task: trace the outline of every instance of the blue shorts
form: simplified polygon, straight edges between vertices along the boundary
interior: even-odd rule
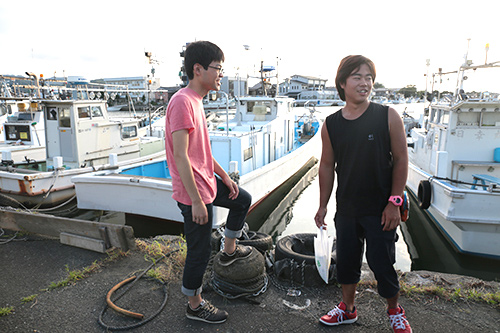
[[[382,231],[381,216],[371,216],[355,217],[343,216],[336,214],[334,219],[335,223],[336,231],[337,269],[337,281],[341,284],[355,284],[360,281],[362,260],[364,251],[365,239],[366,241],[366,254],[368,265],[373,272],[378,283],[378,293],[385,298],[393,298],[399,291],[399,283],[397,274],[394,267],[395,259],[395,246],[398,236],[395,229],[391,231]]]

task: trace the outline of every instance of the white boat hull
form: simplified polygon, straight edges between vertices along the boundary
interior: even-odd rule
[[[183,223],[183,219],[176,202],[172,198],[172,185],[169,179],[134,176],[112,173],[108,171],[84,175],[73,178],[76,190],[79,208],[88,209],[114,211],[148,216],[170,221]],[[257,204],[270,193],[284,183],[305,165],[313,157],[317,157],[321,146],[320,138],[319,132],[305,144],[291,153],[277,160],[240,177],[239,185],[252,195],[252,207]],[[227,209],[215,206],[213,224],[217,226],[226,221]]]
[[[459,252],[496,258],[500,258],[500,216],[499,212],[500,192],[489,192],[478,187],[474,189],[463,187],[457,187],[446,181],[433,178],[431,182],[431,204],[426,211],[428,215]],[[418,189],[420,181],[429,179],[431,175],[410,163],[407,186],[414,196],[418,197]]]
[[[9,172],[9,166],[0,172],[0,194],[5,195],[28,207],[36,205],[49,206],[53,206],[71,199],[75,196],[75,188],[72,178],[79,175],[95,172],[96,168],[92,167],[54,171],[50,172],[40,172],[21,169],[17,169],[13,172]],[[106,170],[112,169],[136,163],[148,161],[163,156],[164,152],[160,151],[146,156],[120,162],[115,166],[108,164],[100,166],[99,169]]]

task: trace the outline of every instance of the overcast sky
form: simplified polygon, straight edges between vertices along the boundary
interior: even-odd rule
[[[295,74],[320,77],[328,80],[328,85],[333,86],[338,64],[343,57],[350,54],[363,54],[374,61],[377,69],[377,81],[388,87],[403,87],[412,83],[420,90],[425,89],[426,81],[424,75],[428,70],[430,74],[441,67],[445,72],[455,70],[463,63],[470,37],[469,58],[477,65],[486,61],[485,44],[489,43],[488,62],[500,61],[500,1],[425,0],[413,1],[337,1],[329,0],[285,1],[263,0],[245,1],[232,0],[210,1],[127,1],[90,0],[84,1],[3,1],[0,5],[0,74],[23,74],[28,71],[48,77],[57,76],[83,76],[89,79],[109,77],[144,76],[151,73],[151,65],[147,64],[144,51],[151,52],[159,64],[154,66],[163,86],[180,84],[178,75],[181,65],[180,51],[185,43],[197,40],[209,40],[219,45],[226,54],[225,75],[251,75],[255,66],[259,66],[262,59],[267,66],[277,66],[280,80]],[[471,75],[466,91],[474,89],[500,92],[500,68],[493,72],[478,72]],[[449,76],[443,81],[452,89],[456,82],[456,76]],[[430,66],[426,67],[426,59],[430,59]],[[242,45],[250,45],[249,51]]]

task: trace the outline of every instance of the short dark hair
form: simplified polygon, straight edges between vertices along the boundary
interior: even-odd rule
[[[185,51],[184,62],[184,66],[188,77],[191,81],[194,77],[193,67],[197,63],[204,67],[202,68],[208,69],[208,66],[214,61],[219,61],[223,62],[225,58],[222,50],[216,45],[208,41],[197,41],[188,44]]]
[[[342,59],[338,68],[337,75],[335,80],[335,84],[340,97],[345,102],[345,92],[341,85],[346,83],[347,79],[354,71],[360,69],[361,65],[366,64],[369,68],[372,75],[373,82],[375,82],[376,72],[374,63],[369,59],[361,55],[351,55]]]

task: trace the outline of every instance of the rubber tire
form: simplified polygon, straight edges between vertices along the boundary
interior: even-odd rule
[[[302,233],[298,234],[295,234],[283,237],[276,243],[275,252],[275,261],[276,261],[288,258],[289,259],[293,259],[298,262],[304,261],[308,264],[315,265],[314,244],[314,237],[317,235],[313,233]]]
[[[263,255],[257,251],[252,248],[252,250],[249,256],[245,258],[234,261],[231,265],[225,266],[220,265],[220,257],[223,252],[218,252],[215,257],[213,267],[214,271],[221,279],[235,282],[238,281],[243,281],[251,279],[263,274],[265,270],[265,261]]]
[[[221,236],[217,229],[214,229],[211,235],[211,245],[212,251],[218,252],[220,249],[220,242],[222,237]],[[249,227],[247,223],[245,222],[243,227],[243,231],[247,232],[249,231]],[[225,222],[222,226],[225,228]]]
[[[264,252],[272,249],[273,245],[273,241],[271,236],[264,233],[258,232],[247,231],[247,234],[253,234],[252,239],[243,239],[239,238],[237,243],[243,245],[251,246],[257,249],[259,252],[264,253]],[[220,248],[221,236],[217,230],[212,232],[211,241],[211,246],[212,250],[218,252]]]
[[[249,231],[248,234],[250,234],[254,233],[251,239],[240,239],[238,240],[238,244],[244,245],[251,246],[255,248],[260,252],[263,253],[272,249],[273,245],[273,241],[271,236],[267,234],[260,232],[253,232]]]
[[[431,186],[430,181],[426,180],[421,180],[419,183],[417,196],[418,200],[418,204],[421,209],[427,209],[430,207],[431,199]]]

